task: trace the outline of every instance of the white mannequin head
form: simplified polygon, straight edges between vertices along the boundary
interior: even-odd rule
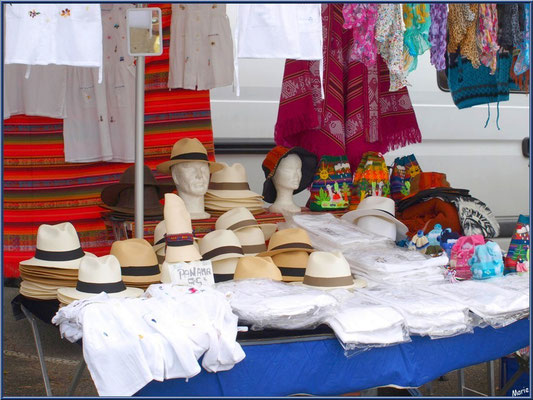
[[[171,173],[180,197],[183,199],[192,219],[196,219],[209,218],[209,214],[204,211],[204,196],[208,188],[210,175],[209,164],[199,161],[187,161],[189,162],[177,163],[171,167]]]
[[[299,212],[300,208],[293,202],[293,193],[300,185],[302,177],[302,162],[300,158],[297,154],[290,154],[279,162],[272,180],[277,193],[276,199],[274,203],[270,208],[271,212],[279,213],[292,212]]]

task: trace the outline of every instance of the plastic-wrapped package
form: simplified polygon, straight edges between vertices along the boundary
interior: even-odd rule
[[[504,289],[509,290],[515,291],[529,295],[529,290],[530,286],[529,279],[530,279],[529,274],[521,274],[511,273],[500,277],[494,278],[486,280],[485,283],[495,285]]]
[[[265,279],[248,279],[244,280],[220,282],[215,285],[215,289],[226,295],[234,312],[239,318],[240,323],[250,325],[252,330],[260,330],[265,328],[284,329],[312,329],[323,323],[331,315],[338,303],[337,299],[324,291],[303,286],[299,286]]]
[[[523,292],[504,288],[492,283],[488,281],[464,281],[451,284],[446,284],[431,286],[424,289],[429,292],[444,296],[456,304],[462,304],[480,317],[485,322],[494,328],[498,328],[506,326],[529,315],[529,292]]]
[[[328,213],[322,214],[297,214],[286,217],[287,224],[292,227],[298,227],[306,230],[309,234],[314,247],[320,250],[326,251],[339,250],[343,251],[348,249],[357,244],[370,244],[374,245],[383,244],[387,244],[394,245],[394,242],[384,236],[378,236],[365,232],[353,224],[342,220]]]
[[[353,355],[355,350],[366,350],[375,347],[382,347],[410,341],[409,333],[402,315],[392,307],[382,304],[356,292],[340,296],[335,291],[330,293],[341,302],[335,313],[325,321],[334,331],[344,349],[348,351],[347,355]]]
[[[431,257],[417,252],[394,246],[362,246],[358,245],[353,247],[344,254],[350,265],[353,274],[361,276],[379,284],[396,285],[432,283],[444,282],[445,278],[445,271],[444,267],[448,262],[448,257],[444,254],[437,257]]]
[[[391,306],[401,313],[405,319],[410,334],[415,334],[423,336],[427,335],[433,338],[439,338],[453,336],[473,331],[473,327],[467,306],[461,303],[443,301],[442,296],[422,290],[422,288],[414,286],[379,286],[362,290],[358,293],[368,296],[378,302],[384,304]]]

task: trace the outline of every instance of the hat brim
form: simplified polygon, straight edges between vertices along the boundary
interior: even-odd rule
[[[68,304],[76,300],[85,299],[93,297],[99,294],[97,293],[91,293],[81,292],[74,288],[68,288],[62,287],[57,290],[58,294],[61,294],[62,300],[70,300]],[[107,293],[110,297],[119,298],[133,297],[137,297],[141,296],[144,292],[144,290],[138,288],[128,287],[127,286],[126,290],[120,292],[114,293]]]
[[[115,183],[117,184],[112,184],[103,188],[101,194],[101,199],[103,203],[109,206],[113,206],[117,203],[119,196],[120,192],[125,189],[134,187],[134,184],[120,183]],[[157,190],[159,199],[162,199],[166,193],[170,193],[176,189],[174,184],[159,184],[155,185],[149,184],[145,184],[145,186],[155,186]]]
[[[194,159],[188,159],[186,160],[169,160],[162,163],[156,166],[156,168],[158,171],[167,175],[171,175],[170,168],[174,165],[185,162],[200,162],[209,164],[210,173],[217,172],[225,167],[221,164],[216,162]]]
[[[128,215],[134,216],[135,211],[134,208],[127,208],[123,207],[111,206],[104,204],[102,204],[101,207],[114,211],[119,212],[124,214],[124,216],[130,216]],[[144,209],[143,213],[144,213],[145,216],[163,216],[163,206],[161,205],[160,207]]]
[[[352,285],[344,286],[329,287],[315,286],[304,284],[302,280],[302,282],[289,282],[291,285],[304,286],[306,287],[318,289],[326,291],[337,289],[344,289],[351,290],[356,289],[363,288],[367,286],[367,281],[360,278],[354,278],[354,282]]]
[[[202,259],[201,255],[197,248],[193,245],[184,246],[176,247],[167,246],[166,250],[165,259],[167,263],[188,262],[193,261],[197,261]]]
[[[206,193],[207,194],[217,197],[220,201],[230,200],[234,199],[237,201],[243,199],[252,201],[255,200],[262,200],[263,196],[250,190],[222,190],[208,189]]]
[[[258,254],[258,257],[265,257],[272,256],[283,253],[297,251],[304,251],[308,253],[311,253],[315,251],[315,249],[299,248],[284,248],[286,249],[281,249],[268,251],[264,252]]]
[[[302,176],[299,187],[292,193],[296,194],[301,192],[305,189],[312,183],[316,170],[318,162],[317,156],[300,147],[294,147],[285,153],[278,161],[273,171],[268,171],[263,168],[266,179],[263,186],[263,190],[262,194],[265,202],[274,203],[277,196],[277,192],[272,180],[273,177],[282,159],[291,154],[297,154],[300,158],[302,162]]]
[[[63,269],[79,269],[79,265],[82,260],[87,257],[92,257],[96,258],[97,256],[92,253],[88,252],[84,252],[85,256],[74,260],[64,261],[51,261],[43,260],[33,257],[27,260],[21,261],[19,264],[27,266],[40,266],[52,268]]]
[[[388,220],[396,225],[397,234],[401,236],[405,236],[408,231],[408,229],[406,225],[397,219],[386,212],[378,209],[369,209],[365,210],[354,210],[347,213],[341,216],[341,219],[352,223],[356,223],[359,218],[366,216],[373,216],[382,218]],[[363,230],[365,229],[359,228]]]

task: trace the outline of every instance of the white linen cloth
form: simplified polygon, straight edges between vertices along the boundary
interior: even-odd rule
[[[206,90],[233,84],[233,43],[230,26],[225,4],[198,4],[189,3],[185,4],[172,4],[171,34],[169,52],[169,67],[168,88],[182,88],[194,90]]]
[[[66,117],[66,66],[56,65],[32,66],[31,70],[31,74],[27,80],[25,77],[27,66],[20,64],[4,64],[4,113],[3,118],[6,119],[13,115],[23,114],[33,116],[41,116],[62,119]]]
[[[529,314],[529,290],[520,291],[507,289],[494,284],[488,283],[489,280],[483,281],[468,280],[451,284],[434,285],[424,289],[447,298],[456,304],[461,304],[469,309],[474,313],[481,317],[484,322],[496,328],[506,326]]]
[[[253,330],[266,328],[287,329],[301,329],[314,327],[324,322],[326,317],[333,311],[338,301],[326,292],[317,289],[264,279],[248,279],[244,280],[220,282],[215,285],[216,289],[227,296],[233,310],[242,322],[250,324]]]
[[[198,289],[157,284],[150,286],[144,297],[133,299],[110,298],[104,292],[90,300],[76,301],[58,311],[52,322],[60,326],[61,334],[71,340],[83,338],[84,358],[100,396],[131,396],[153,379],[157,380],[193,377],[202,370],[197,361],[203,356],[202,365],[207,371],[214,372],[230,369],[246,356],[237,341],[237,320],[223,294],[211,289]]]
[[[309,60],[321,60],[320,67],[321,84],[323,79],[323,47],[321,9],[321,4],[238,4],[237,25],[235,31],[235,77],[236,95],[240,96],[238,65],[238,58],[271,58]]]
[[[429,292],[424,291],[420,287],[412,286],[378,286],[373,288],[363,289],[359,293],[369,297],[383,304],[386,304],[394,308],[402,314],[405,319],[410,333],[423,336],[427,335],[433,338],[452,336],[472,331],[471,321],[468,315],[468,307],[460,303],[443,301],[442,296]]]
[[[357,292],[348,294],[344,300],[338,299],[342,302],[334,314],[326,319],[326,323],[333,329],[336,335],[345,349],[379,347],[410,341],[404,318],[401,313],[389,306],[381,304]],[[335,291],[331,293],[334,297],[337,291]]]
[[[102,22],[99,4],[85,4],[63,3],[54,4],[46,3],[25,4],[11,3],[5,5],[6,21],[5,64],[47,65],[51,64],[84,67],[97,67],[99,71],[99,83],[102,79],[103,54],[102,41]]]

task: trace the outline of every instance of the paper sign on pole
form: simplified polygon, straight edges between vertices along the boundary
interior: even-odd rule
[[[172,285],[173,284],[198,287],[211,287],[215,285],[212,265],[211,261],[193,261],[191,262],[169,263],[168,266]]]

